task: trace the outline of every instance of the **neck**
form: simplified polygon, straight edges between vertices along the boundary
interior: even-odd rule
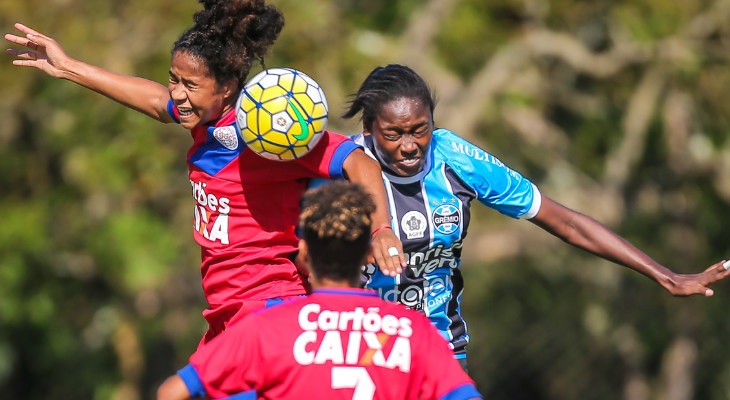
[[[349,282],[345,280],[334,280],[326,278],[321,279],[315,278],[317,277],[312,277],[311,282],[312,289],[338,288],[352,288],[356,287]]]

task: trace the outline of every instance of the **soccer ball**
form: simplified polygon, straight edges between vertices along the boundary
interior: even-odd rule
[[[302,72],[288,68],[274,68],[262,71],[246,83],[238,99],[236,107],[236,121],[243,140],[251,150],[268,159],[285,161],[299,158],[305,155],[316,145],[327,125],[328,119],[328,105],[323,91],[316,81]]]

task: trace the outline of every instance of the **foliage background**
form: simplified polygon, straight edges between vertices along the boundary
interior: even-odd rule
[[[330,129],[347,134],[358,131],[358,122],[340,120],[347,98],[373,67],[393,62],[411,65],[431,83],[439,98],[435,122],[475,142],[536,182],[544,193],[599,220],[675,271],[693,273],[729,256],[730,144],[728,137],[730,70],[730,1],[726,0],[599,0],[595,1],[539,0],[338,0],[277,0],[288,22],[266,66],[292,66],[311,74],[325,88],[332,112]],[[192,212],[184,156],[191,139],[179,126],[161,125],[69,82],[54,80],[35,70],[13,67],[7,54],[0,66],[0,302],[0,394],[12,399],[57,399],[80,398],[131,400],[152,398],[159,382],[185,363],[205,329],[197,250],[189,231]],[[470,372],[487,399],[730,399],[729,322],[725,306],[730,298],[730,283],[718,282],[714,298],[673,298],[650,280],[565,245],[525,221],[514,221],[479,206],[466,246],[464,311],[470,324]],[[23,22],[57,39],[70,55],[114,71],[166,82],[170,47],[200,5],[196,1],[8,0],[0,3],[0,27],[14,33],[13,22]]]

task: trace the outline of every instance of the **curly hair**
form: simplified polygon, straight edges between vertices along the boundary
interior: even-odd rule
[[[312,269],[317,277],[350,282],[353,286],[357,284],[361,265],[369,248],[370,238],[371,215],[375,210],[375,205],[371,197],[360,185],[345,181],[334,181],[306,192],[302,200],[302,211],[300,217],[300,226],[303,237],[309,249]]]
[[[284,15],[274,6],[264,4],[264,0],[198,0],[204,5],[204,9],[195,13],[193,17],[194,25],[184,32],[175,43],[172,50],[173,55],[179,52],[186,52],[204,62],[219,86],[233,79],[238,79],[238,89],[242,89],[255,59],[264,67],[264,55],[277,38],[284,25]]]

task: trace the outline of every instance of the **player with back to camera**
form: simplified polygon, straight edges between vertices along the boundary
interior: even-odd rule
[[[418,74],[408,67],[399,65],[374,68],[362,84],[343,117],[349,119],[361,113],[363,132],[353,138],[381,163],[392,216],[392,227],[403,243],[408,265],[398,277],[392,277],[375,270],[372,265],[366,266],[367,287],[376,289],[385,300],[397,301],[425,313],[450,342],[456,356],[466,370],[466,348],[469,338],[460,310],[464,283],[459,268],[463,243],[469,223],[471,201],[475,200],[510,217],[526,219],[566,242],[617,264],[630,268],[651,278],[675,296],[701,295],[710,296],[714,293],[708,286],[728,276],[730,263],[720,262],[697,274],[678,274],[665,267],[592,218],[559,204],[538,190],[537,186],[490,154],[446,129],[435,127],[433,117],[435,102],[429,86]]]
[[[374,208],[371,197],[356,184],[339,181],[312,190],[304,194],[300,224],[303,239],[299,243],[300,253],[311,270],[310,279],[314,291],[310,296],[251,314],[230,327],[226,334],[215,338],[190,358],[189,364],[164,382],[158,391],[158,400],[172,400],[203,396],[215,398],[318,399],[424,399],[458,399],[481,398],[473,383],[454,358],[448,344],[426,317],[399,304],[380,299],[375,291],[359,288],[360,272],[369,244],[370,216]]]
[[[306,188],[304,180],[314,177],[336,177],[362,183],[376,200],[375,227],[390,225],[384,188],[380,179],[380,167],[349,139],[327,131],[309,154],[297,160],[281,162],[264,159],[243,144],[235,129],[235,103],[255,60],[263,65],[263,57],[282,29],[285,20],[279,10],[261,0],[205,0],[203,9],[193,16],[194,24],[181,35],[173,46],[167,87],[143,78],[116,74],[69,57],[55,40],[22,24],[14,25],[24,36],[5,34],[6,40],[28,48],[24,50],[9,49],[8,53],[17,57],[13,65],[34,67],[55,78],[67,79],[164,123],[178,123],[191,132],[193,143],[187,154],[189,181],[195,202],[194,238],[201,247],[201,269],[203,290],[210,307],[202,313],[210,325],[201,345],[224,330],[229,323],[249,312],[305,294],[306,279],[300,275],[293,261],[298,241],[295,233],[299,212],[299,200]],[[371,259],[379,262],[394,275],[404,263],[400,242],[389,229],[381,229],[373,235]],[[230,146],[231,136],[236,137],[238,146]]]

